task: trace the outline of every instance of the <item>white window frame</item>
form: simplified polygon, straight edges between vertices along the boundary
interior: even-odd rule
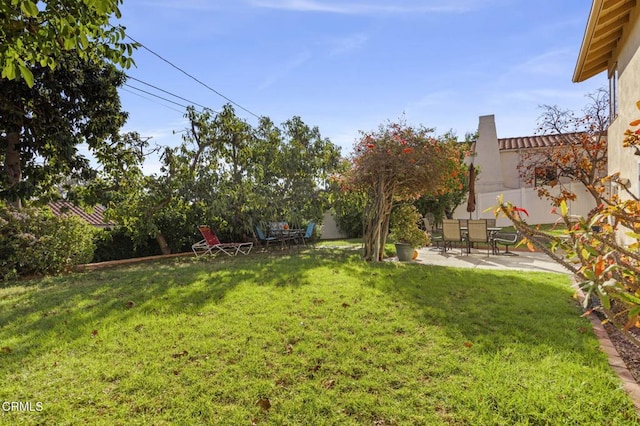
[[[613,122],[618,115],[619,111],[618,92],[618,67],[617,62],[609,73],[608,77],[609,83],[609,100],[610,118],[610,122]]]

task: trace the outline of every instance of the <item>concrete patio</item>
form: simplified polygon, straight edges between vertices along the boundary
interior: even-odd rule
[[[486,269],[496,269],[503,270],[507,269],[529,271],[550,272],[570,274],[568,270],[551,259],[545,254],[541,252],[534,252],[524,251],[510,252],[510,255],[500,254],[487,254],[487,249],[472,249],[471,253],[467,254],[465,249],[455,248],[447,251],[446,254],[442,254],[441,249],[434,247],[425,247],[418,250],[418,257],[414,262],[423,264],[456,267]]]

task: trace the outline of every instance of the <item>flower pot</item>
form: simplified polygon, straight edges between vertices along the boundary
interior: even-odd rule
[[[395,243],[396,253],[399,261],[403,261],[404,262],[413,260],[414,252],[414,248],[412,245],[404,243]]]

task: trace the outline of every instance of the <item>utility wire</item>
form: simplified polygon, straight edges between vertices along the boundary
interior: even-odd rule
[[[180,110],[156,101],[139,93],[127,89],[123,87],[119,89],[125,92],[126,92],[144,99],[172,110],[180,113],[184,113],[184,111]]]
[[[155,89],[169,95],[182,100],[188,102],[189,104],[196,105],[204,109],[209,109],[213,110],[213,109],[192,101],[163,89],[154,85],[141,80],[127,74],[127,78],[138,82],[147,86]]]
[[[127,83],[123,84],[130,88],[141,92],[146,94],[163,100],[171,103],[177,105],[186,109],[188,107],[187,106],[171,100],[163,97],[161,96],[145,90],[131,85]]]
[[[232,100],[200,80],[187,72],[183,69],[179,67],[163,57],[159,54],[150,49],[142,43],[137,41],[128,34],[125,36],[135,43],[179,71],[200,84],[237,107],[259,119],[261,117],[251,111]]]

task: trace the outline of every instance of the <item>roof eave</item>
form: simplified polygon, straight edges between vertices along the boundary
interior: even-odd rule
[[[593,76],[606,69],[606,66],[598,71],[595,71],[599,68],[592,68],[589,73],[585,73],[584,67],[586,59],[596,27],[603,4],[603,0],[594,0],[592,5],[580,50],[572,81],[575,82],[581,82]]]

